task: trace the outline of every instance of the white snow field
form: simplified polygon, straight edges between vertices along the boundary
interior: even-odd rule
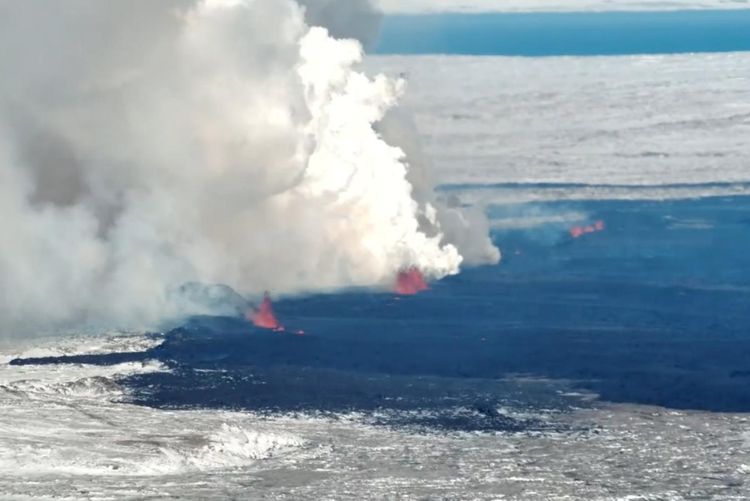
[[[369,69],[404,76],[409,84],[403,103],[410,109],[440,184],[572,183],[596,186],[560,189],[549,193],[550,198],[676,198],[706,195],[748,193],[750,178],[750,53],[728,53],[724,54],[605,57],[553,57],[543,58],[438,56],[371,56],[367,62]],[[544,192],[536,188],[525,193],[510,194],[516,197],[544,197]],[[720,186],[697,186],[716,182]],[[649,187],[645,192],[631,187]]]
[[[585,431],[509,433],[429,433],[367,425],[356,414],[324,418],[300,415],[271,417],[239,412],[158,410],[121,403],[127,396],[118,383],[118,375],[167,370],[158,363],[128,364],[106,368],[82,365],[12,367],[4,362],[0,367],[0,498],[4,500],[238,499],[425,499],[620,500],[747,499],[750,470],[750,416],[677,411],[633,406],[604,406],[555,417],[585,427]],[[46,354],[101,353],[102,337],[80,337],[45,343]],[[109,334],[105,342],[117,352],[141,349],[152,342],[141,336]],[[5,359],[40,354],[33,352],[4,352]]]

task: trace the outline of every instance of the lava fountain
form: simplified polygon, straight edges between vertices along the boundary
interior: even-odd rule
[[[262,302],[257,311],[248,312],[248,319],[257,327],[278,332],[283,332],[285,329],[279,322],[275,315],[270,295],[266,293]]]
[[[429,289],[422,273],[417,268],[413,268],[408,270],[400,272],[397,278],[397,281],[394,290],[397,294],[404,295],[414,295],[418,293]]]
[[[588,234],[604,231],[605,225],[604,221],[600,220],[595,223],[591,225],[585,226],[576,226],[570,229],[569,231],[572,238],[576,239]]]

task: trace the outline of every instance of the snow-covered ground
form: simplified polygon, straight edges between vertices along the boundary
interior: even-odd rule
[[[605,406],[560,416],[584,431],[511,433],[427,433],[365,424],[356,414],[323,418],[307,416],[261,416],[250,413],[215,411],[165,411],[130,405],[117,377],[138,372],[168,370],[156,362],[103,367],[67,365],[35,367],[0,365],[0,490],[2,499],[147,499],[164,497],[186,499],[505,499],[541,500],[562,499],[622,500],[747,499],[750,470],[749,416],[676,411],[634,406]],[[46,344],[48,354],[100,353],[101,339],[81,337]],[[112,350],[121,351],[149,345],[152,340],[132,335],[106,338]],[[5,357],[35,355],[31,353],[5,353]],[[513,415],[514,409],[497,409]]]
[[[748,192],[748,186],[695,186],[707,183],[750,183],[750,53],[609,57],[560,57],[538,58],[430,56],[395,56],[369,57],[368,68],[406,76],[409,86],[403,103],[411,110],[440,184],[573,183],[592,185],[683,185],[671,188],[669,195],[689,197],[699,195],[703,189],[713,194]],[[608,191],[569,188],[555,197],[606,198]],[[660,188],[640,194],[647,198],[661,198]],[[615,198],[627,197],[621,188]]]

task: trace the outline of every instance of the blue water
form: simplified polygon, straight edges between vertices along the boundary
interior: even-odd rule
[[[731,11],[618,12],[590,13],[520,13],[409,15],[389,16],[385,18],[380,38],[374,50],[380,54],[447,54],[523,56],[656,54],[675,53],[743,51],[750,50],[750,9]]]
[[[556,424],[531,418],[519,419],[497,412],[497,408],[564,410],[586,404],[565,394],[572,391],[597,392],[602,400],[715,411],[750,411],[750,197],[723,197],[680,201],[590,201],[489,207],[490,216],[497,220],[529,212],[557,214],[578,210],[606,223],[606,230],[574,239],[562,223],[492,233],[506,255],[500,266],[475,268],[435,284],[422,295],[400,298],[390,293],[353,292],[286,299],[276,303],[277,314],[291,329],[305,329],[306,337],[258,330],[239,318],[196,318],[166,334],[164,344],[144,354],[116,354],[17,360],[17,364],[64,363],[110,364],[156,357],[173,368],[173,372],[130,376],[121,382],[131,390],[135,403],[164,408],[246,409],[261,412],[365,413],[378,423],[455,430],[516,430],[552,428]]]

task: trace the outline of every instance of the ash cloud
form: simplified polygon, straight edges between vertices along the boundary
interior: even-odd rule
[[[464,243],[450,237],[443,209],[410,182],[414,174],[403,150],[385,142],[373,128],[396,103],[403,89],[402,83],[382,76],[370,78],[356,70],[363,53],[359,41],[334,39],[326,29],[309,24],[327,24],[336,34],[369,39],[377,17],[366,2],[266,0],[57,0],[0,0],[0,197],[5,234],[0,243],[0,335],[13,336],[41,330],[88,324],[136,328],[188,314],[213,312],[214,307],[178,293],[185,284],[223,284],[247,296],[259,296],[265,290],[286,294],[359,286],[378,287],[391,283],[402,269],[418,268],[435,280],[459,271]],[[344,22],[353,14],[362,24]]]

